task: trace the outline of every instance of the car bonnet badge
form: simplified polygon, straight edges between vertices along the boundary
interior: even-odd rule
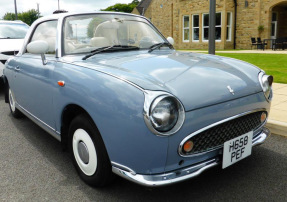
[[[228,89],[231,94],[234,95],[234,90],[229,86],[227,86]]]

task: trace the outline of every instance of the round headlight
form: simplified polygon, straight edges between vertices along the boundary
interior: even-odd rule
[[[268,101],[270,101],[272,98],[272,90],[273,76],[267,75],[265,75],[262,71],[259,75],[259,80],[265,96]]]
[[[167,136],[171,135],[175,133],[180,129],[183,124],[185,118],[185,114],[183,106],[177,98],[170,94],[165,92],[157,91],[145,91],[144,115],[144,119],[147,126],[154,134],[162,136]]]
[[[160,97],[153,102],[151,109],[150,117],[151,121],[152,124],[155,129],[160,132],[165,132],[170,130],[174,127],[177,122],[179,114],[179,111],[177,101],[172,97]]]

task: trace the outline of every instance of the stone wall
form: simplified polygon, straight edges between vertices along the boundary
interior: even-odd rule
[[[175,41],[175,47],[179,49],[208,49],[208,43],[202,40],[203,29],[202,28],[203,14],[208,13],[209,11],[209,0],[153,0],[146,11],[145,16],[151,19],[152,23],[162,32],[165,37],[172,36]],[[279,15],[278,24],[278,36],[287,36],[287,23],[285,23],[287,19],[287,0],[237,0],[236,49],[250,49],[251,37],[261,37],[262,39],[266,39],[270,38],[272,9],[277,9],[276,5],[279,5],[278,11]],[[235,9],[234,0],[216,0],[216,12],[221,12],[222,21],[221,22],[221,41],[216,43],[216,49],[232,49],[234,45],[233,39],[234,35],[234,31]],[[199,42],[192,42],[192,15],[195,14],[199,15]],[[190,16],[190,21],[189,25],[190,29],[190,38],[189,42],[183,42],[183,16]],[[226,40],[227,13],[232,12],[232,34],[231,41]],[[261,32],[258,31],[258,26],[264,25],[264,30]]]
[[[172,36],[173,30],[173,3],[172,1],[160,0],[153,0],[150,5],[151,6],[153,15],[151,19],[152,23],[158,28],[165,37]]]
[[[203,14],[208,13],[209,11],[209,1],[205,0],[204,1],[194,0],[173,0],[169,1],[163,0],[153,0],[151,4],[148,9],[154,14],[151,20],[159,30],[163,33],[165,37],[172,36],[175,40],[175,47],[179,49],[208,49],[208,42],[203,42],[202,37],[202,26]],[[233,47],[233,37],[231,41],[226,41],[226,36],[227,12],[231,12],[234,16],[234,5],[233,0],[217,0],[216,12],[221,12],[222,18],[221,24],[222,28],[221,41],[216,43],[216,48],[219,49],[229,48],[229,49]],[[192,41],[192,15],[199,15],[199,23],[200,27],[199,32],[199,41],[197,42]],[[183,16],[190,16],[190,21],[189,25],[190,29],[190,38],[189,42],[183,42]],[[233,36],[233,28],[231,28],[232,34]],[[231,18],[234,20],[234,17]]]

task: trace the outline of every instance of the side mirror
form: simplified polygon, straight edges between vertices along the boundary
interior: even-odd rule
[[[168,42],[172,45],[174,45],[174,39],[171,37],[167,37]]]
[[[32,42],[27,45],[27,50],[29,53],[36,54],[41,54],[41,58],[42,58],[43,65],[46,65],[47,63],[47,61],[44,54],[49,51],[49,46],[47,42],[42,40],[37,40]]]

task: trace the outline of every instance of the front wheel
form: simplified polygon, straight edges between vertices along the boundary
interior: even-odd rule
[[[20,118],[24,115],[16,108],[16,103],[15,99],[14,94],[10,88],[9,86],[8,93],[9,105],[12,116],[16,118]]]
[[[70,139],[69,143],[71,156],[75,167],[78,173],[83,180],[83,181],[92,186],[103,186],[111,182],[113,178],[112,170],[110,162],[102,139],[99,133],[97,128],[91,119],[86,115],[79,115],[72,121],[69,130],[69,135]]]

